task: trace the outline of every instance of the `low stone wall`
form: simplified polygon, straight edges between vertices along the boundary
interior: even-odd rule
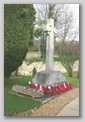
[[[46,66],[44,65],[47,65],[42,62],[36,62],[29,64],[25,62],[21,63],[23,64],[18,68],[18,75],[21,76],[25,76],[32,75],[33,68],[35,67],[37,69],[37,73],[38,72],[46,69],[45,68]],[[66,70],[63,65],[59,62],[54,62],[54,69],[55,71],[59,71],[63,73],[67,72],[66,71]],[[76,61],[75,62],[73,66],[73,71],[78,71],[79,60],[78,62],[78,60]],[[15,72],[13,72],[12,75],[13,77],[15,74]]]
[[[73,71],[78,71],[79,65],[79,60],[76,60],[73,66]]]

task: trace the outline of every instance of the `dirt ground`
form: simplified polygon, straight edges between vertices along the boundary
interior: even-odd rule
[[[19,113],[16,115],[14,116],[55,116],[61,111],[64,106],[65,106],[70,102],[79,96],[79,86],[75,88],[73,88],[73,89],[61,94],[62,95],[56,95],[54,98],[40,106],[40,107],[29,110],[24,111]]]

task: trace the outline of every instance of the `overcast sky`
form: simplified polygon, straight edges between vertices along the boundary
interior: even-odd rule
[[[75,22],[75,24],[78,28],[79,26],[79,4],[69,4],[70,7],[74,14]],[[79,34],[76,39],[77,40],[79,41]]]
[[[70,7],[74,14],[74,18],[76,19],[76,24],[80,25],[79,24],[79,4],[69,4]]]

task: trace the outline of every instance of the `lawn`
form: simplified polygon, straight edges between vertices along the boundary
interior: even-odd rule
[[[9,79],[11,78],[4,78],[4,115],[7,116],[12,116],[16,113],[29,109],[36,107],[41,105],[42,103],[35,100],[31,98],[27,99],[29,98],[25,98],[18,96],[10,94],[9,93],[11,90],[12,86],[16,84],[21,85],[28,86],[29,84],[27,83],[31,80],[31,76],[26,77],[28,76],[20,78]],[[73,78],[68,77],[66,72],[65,74],[64,74],[67,80],[68,81],[73,85],[75,86],[79,84],[79,79],[77,78],[77,74],[75,71]]]
[[[7,116],[12,116],[16,113],[29,109],[36,107],[41,105],[41,102],[36,101],[31,98],[27,99],[29,98],[24,98],[19,96],[13,95],[8,92],[10,92],[13,85],[16,84],[27,86],[28,86],[28,82],[31,80],[31,76],[27,77],[19,78],[15,78],[13,79],[7,78],[3,79],[5,80],[4,85],[4,115]]]
[[[74,86],[78,85],[79,83],[79,79],[77,77],[77,72],[74,72],[73,75],[73,77],[68,77],[68,74],[66,73],[64,73],[65,78],[66,76],[67,81],[68,81]]]

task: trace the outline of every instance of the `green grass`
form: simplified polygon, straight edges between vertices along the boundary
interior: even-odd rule
[[[32,99],[33,98],[26,99],[28,98],[23,98],[18,96],[9,94],[7,94],[9,93],[5,94],[4,103],[4,115],[7,116],[11,116],[16,113],[29,109],[33,108],[40,105],[41,103]],[[7,92],[9,91],[7,90],[6,90]]]
[[[79,83],[79,79],[77,77],[77,72],[74,72],[73,75],[73,77],[68,77],[68,74],[66,73],[64,73],[65,78],[66,76],[67,81],[69,81],[73,86],[77,86]]]
[[[28,82],[33,78],[31,76],[27,77],[29,76],[26,76],[22,78],[11,78],[13,79],[9,78],[4,78],[4,84],[5,88],[8,87],[6,88],[11,88],[14,84],[15,86],[15,84],[28,86],[29,85]]]
[[[12,79],[6,78],[3,80],[5,80],[4,85],[4,115],[7,116],[11,116],[16,113],[29,109],[33,108],[37,106],[40,106],[41,104],[41,102],[36,101],[31,98],[27,99],[29,98],[24,98],[19,96],[13,95],[8,92],[10,92],[13,85],[17,84],[21,85],[28,86],[28,82],[31,80],[31,76],[27,77],[19,78]]]
[[[9,93],[11,90],[12,86],[16,84],[21,85],[27,86],[29,85],[28,82],[32,79],[30,75],[29,77],[27,76],[26,76],[22,78],[16,78],[12,79],[8,78],[4,78],[4,115],[7,116],[11,116],[16,113],[29,109],[36,107],[41,105],[41,102],[36,101],[31,98],[27,99],[29,98],[25,98],[18,96],[10,94]],[[64,73],[65,76],[68,82],[69,81],[73,86],[77,86],[79,83],[79,79],[77,77],[77,72],[74,72],[74,76],[72,78],[67,76],[69,75],[66,73]]]

